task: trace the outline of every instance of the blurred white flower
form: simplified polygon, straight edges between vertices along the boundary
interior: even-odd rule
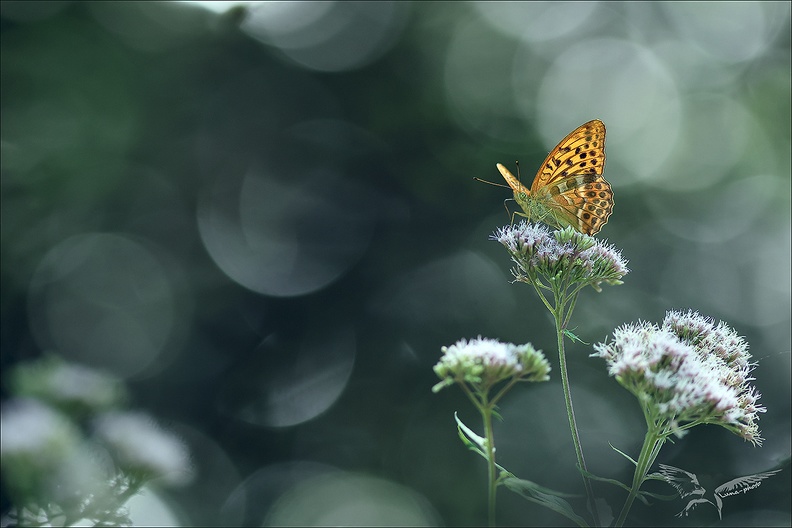
[[[32,460],[41,463],[52,460],[58,460],[73,450],[79,442],[80,434],[68,419],[53,409],[37,401],[29,399],[15,399],[3,405],[0,432],[1,437],[0,450],[5,465],[6,457],[28,457]]]
[[[54,355],[38,361],[23,364],[15,368],[12,377],[14,392],[22,396],[36,398],[49,403],[67,412],[75,411],[79,414],[86,414],[111,408],[120,403],[125,397],[125,392],[121,383],[109,374],[77,364],[66,362]]]
[[[104,476],[95,457],[85,445],[81,434],[75,425],[57,411],[34,400],[21,399],[12,401],[3,406],[1,427],[2,437],[0,444],[4,482],[15,501],[22,505],[34,501],[42,506],[56,502],[65,508],[79,504],[83,497],[97,492],[102,486]]]
[[[191,477],[189,455],[185,444],[174,436],[161,430],[148,415],[141,413],[126,413],[115,412],[102,415],[95,422],[96,435],[110,450],[122,471],[148,479],[161,479],[166,483],[175,485],[186,483]]]

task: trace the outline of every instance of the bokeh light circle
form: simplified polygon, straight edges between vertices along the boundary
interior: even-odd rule
[[[229,376],[218,401],[221,412],[238,420],[255,426],[276,427],[291,427],[315,418],[329,409],[335,403],[346,387],[354,365],[357,344],[354,330],[348,325],[339,322],[327,325],[323,324],[309,326],[299,338],[278,334],[269,335],[253,350],[250,360],[242,364],[235,373]]]
[[[451,118],[455,119],[457,125],[475,135],[502,140],[521,134],[524,127],[515,112],[511,86],[508,81],[512,57],[517,46],[516,42],[498,33],[489,26],[481,24],[477,21],[460,22],[455,26],[444,56],[443,77],[446,104]]]
[[[531,42],[539,42],[564,38],[578,31],[591,17],[598,7],[599,2],[594,1],[586,2],[501,2],[477,1],[472,4],[485,21],[500,31],[523,40]]]
[[[471,251],[461,251],[445,257],[436,259],[414,269],[409,269],[385,282],[372,297],[371,312],[389,320],[396,320],[410,327],[423,328],[429,325],[444,325],[466,321],[477,321],[504,317],[513,311],[516,304],[513,290],[509,288],[508,279],[503,269],[484,255]]]
[[[434,510],[422,496],[410,489],[390,481],[369,476],[339,471],[319,475],[300,482],[286,492],[276,501],[262,524],[266,526],[433,526],[438,524],[439,519]]]
[[[550,148],[575,127],[593,118],[598,118],[604,121],[609,130],[608,143],[611,148],[608,153],[609,166],[615,162],[630,171],[624,177],[650,178],[654,176],[675,145],[681,117],[680,96],[676,82],[665,65],[648,49],[634,43],[614,38],[601,38],[578,43],[561,52],[546,71],[535,100],[529,94],[517,99],[518,107],[523,108],[527,119],[536,116],[537,126]],[[515,58],[514,70],[515,94],[525,94],[524,85],[533,84],[532,73],[522,66],[526,51]]]
[[[687,306],[696,307],[704,313],[719,314],[726,320],[734,324],[769,326],[790,320],[790,280],[788,259],[790,252],[790,230],[788,225],[770,233],[765,237],[752,237],[747,230],[740,238],[718,244],[699,244],[691,246],[688,251],[674,251],[659,280],[661,290],[675,304],[668,309],[681,309]]]
[[[647,210],[652,212],[659,226],[680,239],[700,243],[721,243],[743,236],[756,226],[756,222],[762,215],[766,207],[771,207],[776,194],[784,191],[784,185],[780,178],[768,175],[756,175],[729,182],[725,182],[720,185],[695,192],[676,192],[654,196],[644,200]]]
[[[249,15],[241,25],[241,29],[255,39],[275,47],[289,60],[307,69],[329,72],[347,71],[363,67],[377,60],[395,44],[404,27],[409,4],[397,2],[334,2],[300,1],[296,2],[262,2],[250,6]]]
[[[762,54],[775,36],[780,21],[789,18],[789,4],[782,2],[718,2],[718,9],[712,9],[711,5],[704,2],[672,2],[658,4],[683,40],[696,43],[699,47],[716,59],[730,63],[736,63],[751,60]]]
[[[175,292],[167,271],[162,264],[146,246],[126,236],[106,233],[92,233],[70,237],[48,251],[35,271],[30,283],[28,309],[35,338],[42,349],[53,349],[69,360],[108,370],[121,377],[133,376],[146,368],[159,357],[174,328]]]
[[[681,124],[680,131],[672,156],[665,160],[652,183],[656,186],[672,189],[677,192],[702,190],[711,187],[727,178],[730,171],[743,157],[749,144],[751,132],[755,127],[752,115],[741,105],[726,95],[720,94],[707,94],[687,98]]]
[[[252,169],[245,174],[223,174],[206,192],[197,210],[199,232],[207,251],[221,270],[231,279],[252,291],[273,296],[285,297],[303,295],[322,289],[340,277],[359,259],[370,241],[372,226],[355,201],[361,194],[361,190],[337,172],[328,168],[290,178],[279,178],[265,169]]]

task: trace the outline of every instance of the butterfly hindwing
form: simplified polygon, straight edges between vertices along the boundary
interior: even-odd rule
[[[568,177],[539,189],[534,199],[543,201],[554,212],[554,216],[561,216],[565,222],[583,233],[596,234],[607,221],[613,210],[613,193],[609,183],[602,176],[593,174]]]

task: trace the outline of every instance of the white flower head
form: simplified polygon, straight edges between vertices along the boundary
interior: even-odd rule
[[[643,322],[625,325],[614,330],[612,342],[595,344],[596,353],[592,355],[606,360],[610,374],[651,410],[650,414],[663,420],[677,433],[700,423],[711,423],[721,425],[757,445],[762,445],[757,422],[758,414],[766,410],[757,403],[760,396],[749,382],[752,366],[745,341],[724,322],[715,325],[713,321],[694,312],[668,312],[661,327]]]
[[[591,236],[580,233],[570,227],[552,231],[542,225],[523,221],[518,224],[507,226],[499,229],[491,238],[501,243],[508,251],[517,267],[511,271],[518,281],[532,283],[557,280],[559,276],[563,276],[572,284],[590,285],[598,291],[603,282],[612,285],[622,284],[621,279],[628,273],[627,262],[615,247]]]
[[[485,391],[497,383],[507,380],[526,381],[547,381],[550,367],[542,352],[537,350],[529,343],[518,345],[501,342],[495,339],[479,337],[468,341],[463,339],[452,345],[442,347],[443,356],[434,368],[435,373],[443,380],[432,389],[436,392],[453,383],[467,383],[477,389]]]

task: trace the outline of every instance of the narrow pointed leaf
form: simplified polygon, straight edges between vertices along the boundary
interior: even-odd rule
[[[609,446],[615,451],[620,454],[628,460],[635,466],[637,466],[637,462],[632,458],[628,455],[614,446],[609,442]]]
[[[579,470],[583,475],[588,478],[594,480],[615,485],[629,492],[630,486],[621,482],[617,480],[608,478],[600,477],[589,472],[585,470]]]
[[[550,490],[535,483],[509,475],[501,481],[507,488],[517,493],[527,500],[545,507],[567,518],[579,526],[584,527],[588,526],[586,522],[583,518],[576,514],[570,504],[560,496],[575,496]]]
[[[454,416],[457,423],[459,437],[468,448],[478,453],[485,458],[487,458],[483,450],[486,439],[476,434],[459,419],[456,412],[455,412]]]

